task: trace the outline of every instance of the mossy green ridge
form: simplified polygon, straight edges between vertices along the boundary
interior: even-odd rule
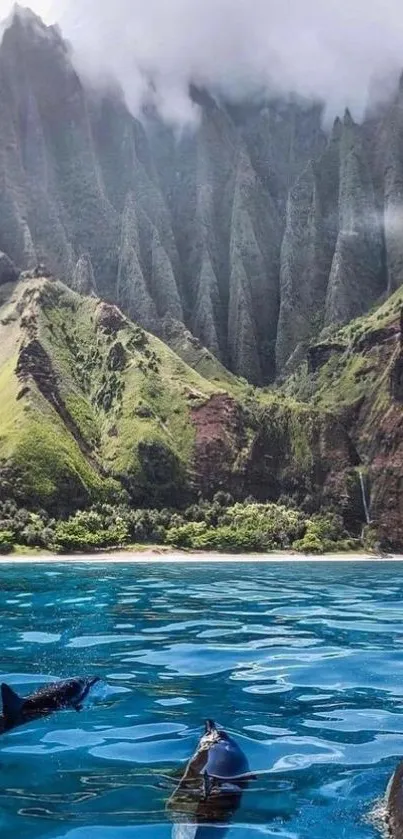
[[[252,496],[259,502],[277,502],[284,494],[311,511],[334,504],[344,511],[349,505],[356,511],[356,487],[351,476],[355,466],[346,432],[330,415],[277,393],[263,392],[234,377],[181,326],[174,328],[179,354],[125,317],[118,308],[90,296],[83,296],[51,278],[22,278],[18,283],[2,287],[0,314],[2,338],[0,353],[0,500],[12,499],[31,510],[46,509],[51,515],[64,516],[95,503],[128,503],[135,507],[182,508],[199,497],[210,498],[219,490],[229,491],[237,502]]]
[[[206,401],[217,389],[188,366],[164,344],[123,317],[119,310],[92,297],[82,297],[58,282],[47,279],[28,279],[10,287],[0,312],[2,338],[0,356],[0,460],[14,469],[19,478],[19,492],[23,500],[62,512],[95,500],[121,498],[125,485],[133,496],[146,495],[149,501],[173,500],[186,483],[184,476],[192,456],[195,432],[189,417],[192,399]]]
[[[341,329],[325,329],[320,339],[307,349],[307,358],[281,386],[281,392],[290,397],[314,406],[319,410],[324,410],[339,414],[364,398],[373,410],[390,408],[390,380],[391,368],[400,350],[400,316],[403,306],[403,287],[382,304],[371,311],[368,315],[357,318]]]

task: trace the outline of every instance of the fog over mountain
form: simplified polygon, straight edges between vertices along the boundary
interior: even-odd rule
[[[103,72],[114,74],[122,82],[130,108],[136,113],[152,85],[161,115],[180,123],[195,119],[195,109],[188,97],[189,81],[224,90],[226,94],[241,97],[264,90],[284,94],[292,92],[325,100],[330,117],[349,106],[355,118],[361,118],[368,101],[368,91],[377,98],[389,90],[391,75],[395,81],[403,63],[403,9],[400,0],[352,0],[348,4],[335,0],[213,0],[65,0],[32,0],[31,6],[48,22],[59,21],[66,37],[74,44],[78,64],[99,80]],[[1,0],[0,9],[5,16],[12,8],[9,0]]]
[[[258,384],[270,381],[299,363],[312,339],[364,313],[403,283],[403,83],[397,81],[398,15],[385,16],[374,3],[358,25],[358,14],[342,24],[343,11],[326,18],[313,4],[286,20],[279,3],[238,2],[195,3],[173,2],[161,5],[155,0],[143,5],[116,0],[97,14],[91,0],[80,0],[80,8],[68,0],[59,10],[63,28],[47,25],[34,12],[18,8],[6,24],[0,46],[0,249],[21,271],[43,262],[52,273],[76,289],[117,303],[134,321],[172,342],[172,324],[186,329],[232,371]],[[358,122],[343,101],[352,102],[359,117],[373,70],[385,78],[395,65],[393,92],[383,108]],[[328,115],[343,100],[341,116],[325,131],[321,104],[285,95],[293,87],[299,93],[327,96]],[[117,86],[100,84],[113,70],[123,83],[130,111]],[[135,117],[149,90],[157,106]],[[191,119],[191,130],[177,130]],[[76,51],[65,42],[66,32]],[[261,101],[250,96],[260,90]]]

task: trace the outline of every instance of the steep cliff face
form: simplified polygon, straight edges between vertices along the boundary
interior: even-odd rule
[[[324,327],[344,323],[368,310],[386,290],[386,278],[382,214],[376,196],[375,175],[371,168],[363,129],[356,125],[347,110],[343,122],[336,120],[325,152],[307,167],[290,192],[285,233],[283,241],[280,272],[281,302],[277,342],[277,369],[281,370],[299,345],[303,346]]]
[[[72,277],[76,263],[83,253],[90,253],[96,278],[102,289],[106,288],[106,277],[116,275],[118,250],[117,246],[118,216],[108,201],[101,183],[99,168],[94,151],[90,121],[85,94],[71,64],[68,51],[57,29],[47,28],[32,14],[17,11],[10,26],[4,34],[0,54],[0,133],[1,137],[0,192],[1,239],[3,248],[19,267],[28,268],[39,262],[45,262],[50,270]]]
[[[320,108],[312,106],[306,111],[296,105],[276,102],[260,108],[219,105],[208,93],[193,88],[191,92],[200,109],[200,125],[197,131],[174,143],[169,132],[154,119],[147,124],[150,147],[171,216],[181,264],[181,282],[190,316],[188,323],[194,334],[234,372],[258,383],[272,379],[275,371],[275,351],[280,301],[279,268],[286,202],[290,184],[307,163],[325,145]]]
[[[273,101],[260,106],[228,104],[193,86],[190,91],[201,116],[197,128],[178,135],[151,112],[140,122],[131,116],[118,89],[91,91],[77,75],[70,52],[57,28],[47,27],[31,12],[17,10],[5,31],[0,46],[0,249],[22,270],[41,262],[74,288],[119,304],[129,316],[160,336],[166,318],[183,323],[225,366],[255,383],[269,382],[302,355],[309,341],[325,328],[365,313],[383,294],[392,293],[403,281],[403,249],[400,228],[403,187],[403,84],[382,115],[357,126],[347,111],[327,138],[321,126],[321,108],[313,104]]]
[[[403,390],[403,293],[401,288],[369,316],[361,317],[339,331],[331,340],[312,345],[308,351],[308,359],[288,381],[284,387],[286,392],[308,402],[317,409],[331,413],[347,432],[356,453],[357,470],[361,471],[366,489],[371,524],[386,547],[400,552],[403,548],[403,417],[402,412]]]
[[[386,265],[388,288],[388,292],[393,293],[403,282],[403,245],[401,233],[403,185],[403,77],[402,75],[396,97],[379,122],[374,128],[369,138],[369,145],[372,156],[372,164],[379,192],[379,202],[383,209],[383,228],[385,243]]]
[[[74,69],[69,51],[56,27],[47,27],[30,12],[17,11],[5,32],[0,49],[0,246],[21,269],[43,261],[51,272],[83,291],[95,288],[105,299],[118,302],[131,317],[158,333],[166,316],[183,321],[212,352],[232,369],[256,382],[273,377],[279,305],[279,258],[289,184],[324,144],[319,108],[274,103],[263,108],[229,108],[194,87],[191,92],[200,109],[200,126],[179,139],[152,114],[143,126],[129,114],[118,90],[100,93],[86,90]]]

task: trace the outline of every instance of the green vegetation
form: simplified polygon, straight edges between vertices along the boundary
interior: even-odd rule
[[[106,521],[104,515],[94,510],[83,512],[78,512],[67,521],[61,521],[56,524],[52,536],[52,545],[56,550],[65,552],[84,551],[89,551],[101,548],[114,547],[124,545],[128,540],[128,526],[123,516],[116,516],[113,521]]]
[[[181,548],[238,552],[265,552],[282,549],[290,549],[297,537],[304,533],[305,527],[303,514],[291,509],[273,504],[242,504],[238,503],[225,509],[215,511],[214,521],[211,521],[211,509],[207,508],[203,521],[189,521],[181,525],[170,527],[167,532],[166,537],[169,544]]]
[[[13,549],[14,541],[14,535],[12,531],[2,530],[0,532],[0,554],[6,554],[10,553]]]
[[[125,318],[117,308],[77,294],[58,282],[38,279],[22,281],[15,286],[1,308],[2,339],[0,353],[0,499],[13,498],[31,509],[43,507],[56,516],[103,501],[124,502],[129,496],[135,504],[165,505],[185,501],[188,495],[188,474],[194,448],[195,430],[190,418],[191,408],[208,400],[219,389],[192,369],[164,344]],[[2,465],[13,475],[6,492],[1,492],[4,477]],[[12,489],[19,486],[18,496]]]
[[[245,379],[236,376],[223,366],[212,353],[208,350],[188,331],[184,325],[178,322],[166,322],[164,329],[164,335],[169,345],[183,361],[205,379],[217,386],[235,395],[244,396],[246,390],[250,387]]]
[[[403,292],[401,287],[383,304],[366,315],[356,319],[340,329],[328,328],[322,331],[321,340],[312,345],[319,352],[333,345],[339,348],[314,372],[310,372],[308,363],[304,361],[295,372],[284,384],[281,389],[285,395],[309,403],[319,410],[338,412],[365,397],[377,404],[377,408],[386,408],[388,403],[389,366],[385,367],[382,355],[382,340],[381,331],[398,324],[403,304]]]
[[[359,542],[350,538],[346,532],[341,518],[330,512],[308,516],[290,506],[249,502],[233,504],[232,497],[222,492],[217,494],[212,502],[199,502],[180,513],[171,509],[151,510],[101,504],[89,510],[77,512],[67,519],[56,521],[43,512],[35,513],[19,509],[9,501],[0,505],[0,553],[10,552],[13,548],[45,548],[56,553],[89,552],[110,548],[121,548],[132,545],[163,545],[184,550],[231,552],[267,552],[283,550],[292,550],[304,553],[318,553],[349,550],[359,547]]]
[[[402,297],[393,298],[380,310],[336,332],[328,345],[323,334],[310,359],[281,387],[261,390],[229,374],[187,331],[176,326],[175,341],[182,358],[158,339],[124,317],[118,308],[91,297],[83,297],[59,283],[45,278],[17,282],[1,305],[2,341],[0,348],[0,504],[4,521],[0,522],[0,552],[19,546],[22,550],[87,551],[141,544],[156,544],[188,550],[210,550],[234,552],[289,550],[317,553],[358,547],[355,537],[363,524],[361,489],[355,469],[361,457],[346,409],[365,398],[370,401],[360,428],[360,444],[373,437],[375,422],[389,404],[390,359],[376,338],[379,328],[392,325],[393,346]],[[201,501],[221,488],[230,488],[234,500],[219,492],[214,501]],[[242,502],[249,492],[260,501]]]
[[[54,518],[65,518],[76,510],[100,503],[127,504],[137,507],[185,507],[201,493],[207,494],[203,470],[209,475],[211,455],[203,450],[195,471],[197,427],[193,413],[208,404],[212,397],[224,397],[228,402],[214,406],[209,417],[201,417],[202,446],[213,437],[217,442],[213,458],[218,454],[217,469],[221,469],[215,488],[244,482],[257,437],[269,456],[263,471],[263,461],[259,454],[254,480],[264,482],[266,489],[263,498],[275,499],[283,489],[303,497],[316,492],[313,470],[322,420],[318,412],[280,393],[263,392],[232,376],[185,331],[179,330],[176,340],[182,352],[203,375],[188,365],[162,342],[125,318],[117,308],[90,297],[83,297],[58,282],[40,279],[19,282],[0,310],[3,325],[0,358],[0,500],[12,499],[26,509],[46,509]],[[248,493],[241,488],[238,497]]]
[[[277,504],[239,503],[219,511],[216,503],[213,507],[215,523],[209,523],[213,509],[207,505],[205,518],[201,521],[189,521],[181,525],[170,526],[166,532],[166,542],[172,546],[195,550],[209,550],[233,552],[266,552],[288,550],[300,552],[319,553],[348,550],[357,547],[358,542],[350,538],[344,528],[342,519],[334,514],[318,514],[309,519],[303,512]],[[191,510],[187,515],[194,515]]]

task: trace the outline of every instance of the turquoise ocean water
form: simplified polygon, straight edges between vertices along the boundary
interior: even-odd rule
[[[297,563],[155,564],[13,564],[0,566],[1,678],[23,694],[56,677],[97,674],[106,681],[94,690],[81,713],[66,711],[9,732],[0,738],[0,828],[2,837],[70,839],[254,839],[271,836],[280,839],[361,839],[380,836],[370,815],[403,751],[403,563]],[[205,717],[211,717],[236,736],[257,776],[243,796],[241,805],[228,824],[172,824],[165,808],[176,777],[195,748]]]

